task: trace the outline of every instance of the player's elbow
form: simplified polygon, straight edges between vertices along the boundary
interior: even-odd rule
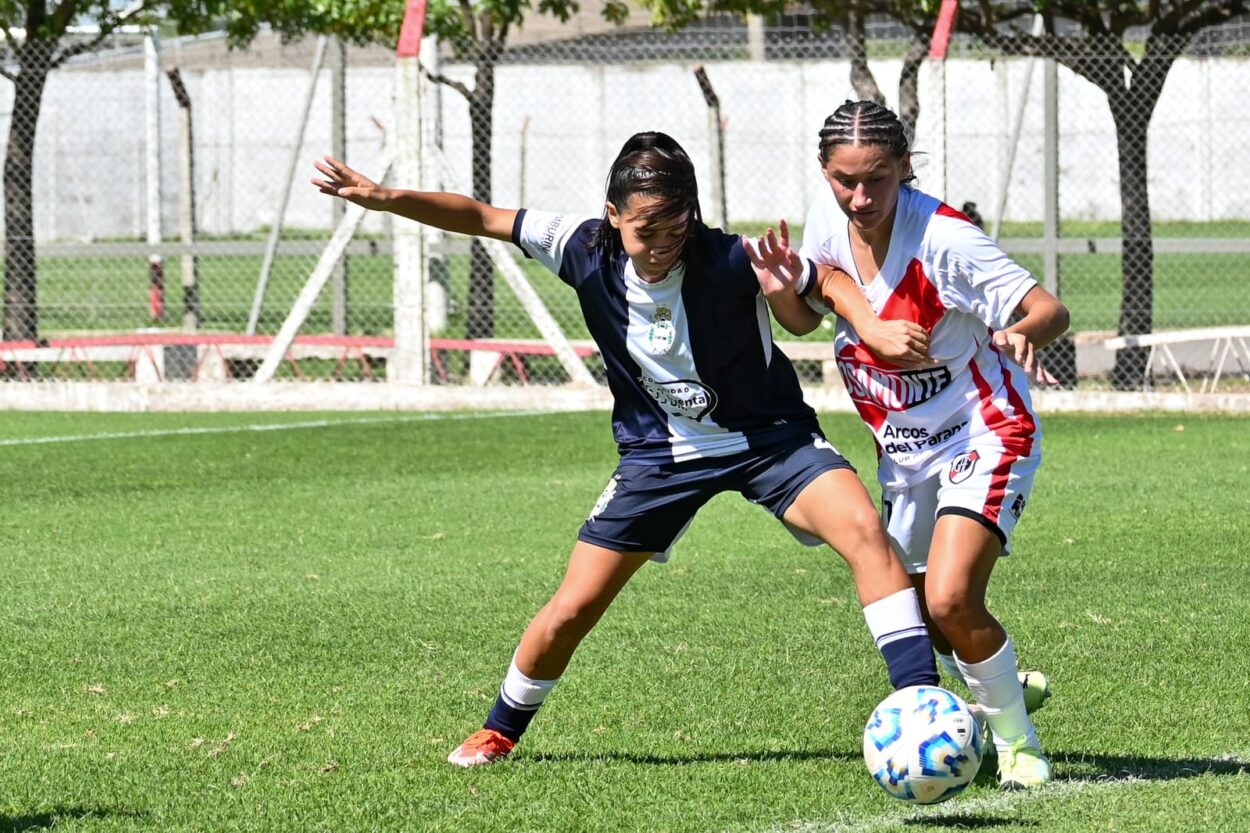
[[[820,321],[820,317],[814,317],[811,319],[805,319],[801,322],[795,321],[778,321],[786,331],[795,336],[803,336],[812,332],[818,328]]]
[[[1069,331],[1071,319],[1069,310],[1063,302],[1056,301],[1056,308],[1054,312],[1054,324],[1057,337]]]

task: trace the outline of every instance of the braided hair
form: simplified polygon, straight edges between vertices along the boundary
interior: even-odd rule
[[[885,146],[896,159],[901,159],[909,150],[909,144],[904,127],[895,113],[886,107],[869,100],[852,101],[848,100],[826,119],[820,131],[819,153],[822,163],[827,163],[832,149],[839,144],[858,145],[868,144]],[[909,168],[903,183],[909,183],[915,180],[915,175]]]

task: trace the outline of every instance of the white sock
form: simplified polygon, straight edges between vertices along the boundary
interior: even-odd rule
[[[892,642],[905,638],[928,634],[921,616],[917,594],[913,588],[906,588],[865,606],[863,612],[865,619],[875,643],[879,649]]]
[[[510,705],[523,709],[536,708],[541,705],[559,680],[535,680],[521,673],[514,657],[501,686],[501,694]]]
[[[957,661],[953,653],[949,655],[941,653],[940,651],[935,651],[939,663],[951,678],[968,685],[960,669]]]
[[[1041,748],[1035,730],[1025,708],[1023,693],[1018,677],[1017,659],[1012,641],[1009,637],[996,654],[981,662],[969,664],[956,656],[957,666],[975,700],[983,709],[999,750],[1006,750],[1023,737],[1027,737],[1029,745]]]

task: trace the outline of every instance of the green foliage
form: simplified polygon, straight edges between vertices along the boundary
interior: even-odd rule
[[[91,42],[82,41],[72,49],[75,53],[90,50],[106,35],[122,25],[145,25],[156,21],[161,4],[160,0],[148,0],[137,6],[120,6],[110,0],[88,0],[84,2],[72,2],[50,3],[46,0],[35,0],[23,3],[4,0],[0,5],[0,27],[11,47],[38,42],[50,44],[54,47],[59,44],[72,26],[89,21],[99,28],[100,36]],[[23,37],[12,36],[13,29],[24,29]],[[53,53],[49,57],[54,64],[64,56]],[[19,47],[16,51],[21,64],[22,51]]]
[[[226,27],[233,43],[242,45],[253,39],[263,26],[268,26],[288,39],[297,39],[309,34],[327,34],[360,44],[373,43],[394,44],[399,34],[405,11],[403,0],[327,0],[272,2],[261,0],[209,0],[208,5]],[[453,43],[504,37],[510,29],[521,24],[528,14],[539,12],[565,22],[578,8],[577,0],[539,0],[536,8],[529,0],[482,0],[460,3],[443,0],[430,0],[426,11],[425,33]],[[603,9],[608,20],[623,20],[629,11],[621,0],[614,0]]]

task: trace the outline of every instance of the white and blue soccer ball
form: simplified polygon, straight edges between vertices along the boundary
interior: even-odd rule
[[[953,693],[936,686],[913,686],[894,691],[875,708],[865,728],[863,746],[865,763],[876,782],[891,796],[908,803],[931,804],[947,800],[965,789],[977,774],[984,750],[984,739],[979,725],[964,701]]]

